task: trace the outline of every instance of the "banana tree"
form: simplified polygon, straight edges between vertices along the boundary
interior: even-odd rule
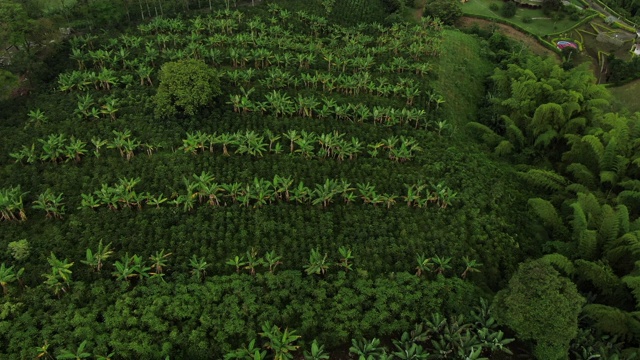
[[[258,334],[267,339],[267,341],[264,346],[268,349],[272,350],[274,358],[274,360],[288,360],[293,359],[293,352],[297,350],[299,347],[296,343],[300,337],[295,330],[286,329],[283,331],[278,327],[267,322],[262,325],[262,332]]]
[[[110,249],[111,243],[110,243],[105,246],[103,246],[102,240],[100,240],[95,254],[89,247],[86,252],[86,260],[81,260],[81,262],[92,267],[95,271],[100,272],[104,264],[104,261],[111,257],[114,252]]]
[[[468,273],[477,272],[481,272],[478,268],[482,266],[483,265],[475,260],[470,259],[467,255],[463,257],[463,263],[464,261],[466,267],[462,274],[461,273],[461,278],[464,279],[467,277]]]
[[[24,221],[27,219],[26,215],[24,211],[23,197],[27,192],[22,192],[20,186],[15,187],[0,189],[0,220],[11,221],[17,220]]]
[[[189,265],[192,269],[191,271],[192,275],[196,277],[197,280],[201,282],[205,280],[206,274],[206,268],[210,266],[203,258],[198,258],[194,254],[189,261]]]
[[[282,264],[282,260],[281,262],[282,257],[277,255],[276,255],[275,251],[272,251],[265,253],[264,261],[261,265],[268,266],[269,270],[270,273],[274,273],[275,269],[278,265]]]
[[[32,110],[26,115],[28,116],[27,125],[31,125],[32,124],[37,127],[48,122],[48,118],[45,113],[38,108],[36,110]]]
[[[309,275],[315,274],[318,275],[324,275],[329,268],[332,264],[327,260],[328,254],[321,255],[318,249],[312,249],[310,255],[309,259],[309,263],[304,266],[305,272]]]
[[[63,193],[56,195],[50,190],[52,189],[47,189],[44,193],[40,194],[37,199],[33,203],[33,208],[43,210],[46,212],[46,218],[52,218],[61,219],[65,213],[65,207],[62,201]]]
[[[246,266],[248,264],[245,260],[244,256],[236,256],[231,259],[230,259],[224,264],[228,265],[233,266],[236,268],[236,273],[240,274],[240,269]]]
[[[172,253],[165,253],[164,249],[158,252],[157,250],[153,255],[150,256],[151,264],[151,270],[154,270],[150,274],[153,276],[163,276],[164,270],[167,266],[166,259],[172,255]]]
[[[8,284],[14,282],[18,279],[19,275],[14,271],[14,266],[6,267],[5,262],[0,265],[0,286],[2,287],[4,296],[8,295]],[[23,268],[17,272],[21,275],[24,271],[24,268]]]

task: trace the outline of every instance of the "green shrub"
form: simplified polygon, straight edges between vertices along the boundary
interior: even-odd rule
[[[532,22],[534,20],[531,17],[527,16],[526,16],[522,18],[522,22],[528,24]]]
[[[507,18],[511,18],[515,15],[517,10],[517,6],[514,2],[510,1],[508,1],[502,6],[501,13],[503,17]]]
[[[490,10],[494,11],[498,11],[500,9],[498,5],[498,4],[495,3],[491,3],[489,7]]]
[[[575,12],[571,14],[570,14],[569,18],[573,21],[579,21],[581,17],[579,13]]]

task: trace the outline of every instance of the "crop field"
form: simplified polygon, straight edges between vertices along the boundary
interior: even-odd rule
[[[314,247],[329,251],[343,245],[352,247],[361,259],[358,267],[371,272],[409,271],[416,253],[436,253],[455,257],[474,256],[488,264],[484,274],[493,275],[509,270],[518,254],[517,242],[508,234],[518,219],[513,217],[511,175],[480,156],[448,117],[457,100],[447,98],[434,86],[433,67],[439,62],[445,38],[437,23],[392,26],[364,25],[355,31],[328,25],[318,17],[271,6],[269,12],[281,25],[270,25],[267,18],[230,11],[186,21],[157,19],[133,33],[106,40],[88,36],[72,39],[71,60],[75,68],[59,75],[57,86],[47,97],[58,100],[32,106],[32,110],[7,122],[6,127],[22,123],[18,130],[5,128],[1,144],[5,193],[23,194],[8,218],[4,239],[29,238],[34,248],[40,249],[43,258],[51,251],[75,258],[100,240],[113,243],[121,252],[140,253],[150,252],[146,239],[154,239],[153,248],[170,248],[179,264],[195,254],[211,260],[213,272],[225,272],[224,259],[253,247],[288,254],[284,268],[296,268]],[[186,58],[197,59],[219,68],[224,94],[213,111],[175,121],[154,120],[152,94],[157,69],[162,63]],[[505,216],[514,222],[487,220]],[[485,189],[504,183],[489,195]],[[303,34],[289,31],[305,25]],[[485,212],[468,212],[479,205]]]

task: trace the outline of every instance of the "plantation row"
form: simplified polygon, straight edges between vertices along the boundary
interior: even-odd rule
[[[120,259],[112,263],[107,262],[114,254],[110,243],[104,246],[101,240],[94,252],[91,248],[86,249],[85,259],[80,261],[96,273],[101,273],[105,266],[113,267],[111,274],[119,281],[125,281],[134,285],[147,278],[164,277],[170,267],[169,260],[172,252],[157,251],[146,260],[141,256],[134,254],[130,256],[128,252],[122,255]],[[481,271],[482,264],[464,255],[460,263],[463,270],[458,271],[453,269],[452,263],[453,257],[429,256],[417,254],[416,276],[433,277],[440,275],[449,275],[458,273],[461,279],[466,279],[469,274]],[[230,257],[224,264],[231,267],[239,274],[246,270],[248,274],[255,276],[259,268],[263,268],[273,275],[278,265],[283,264],[283,258],[271,250],[260,257],[256,249],[252,248],[244,255]],[[338,250],[340,257],[335,263],[330,260],[327,253],[322,254],[318,249],[311,249],[308,260],[303,267],[306,275],[325,275],[331,268],[336,267],[345,272],[353,271],[354,259],[351,249],[340,245]],[[60,259],[52,252],[47,259],[51,270],[43,275],[45,284],[59,297],[71,289],[74,262],[64,259]],[[24,286],[25,268],[17,269],[13,266],[7,266],[3,261],[0,265],[0,285],[5,296],[9,293],[9,284],[16,282]],[[203,257],[191,256],[188,265],[189,273],[199,282],[204,282],[210,265]],[[13,250],[14,258],[23,260],[24,255],[28,256],[30,251],[28,241],[23,240],[9,244],[9,248]],[[180,268],[185,268],[184,263]]]
[[[154,195],[147,192],[135,192],[134,187],[140,182],[140,178],[121,178],[115,185],[102,184],[101,189],[89,194],[81,194],[82,198],[79,209],[94,209],[104,206],[112,210],[131,208],[141,209],[144,204],[159,207],[164,203],[181,207],[186,211],[192,210],[196,204],[196,197],[200,204],[205,202],[211,206],[224,206],[236,204],[247,207],[258,207],[279,201],[311,205],[321,205],[325,208],[339,198],[348,204],[361,200],[363,204],[383,205],[389,208],[397,203],[398,199],[402,199],[410,207],[426,208],[429,203],[434,203],[441,208],[446,208],[457,195],[442,182],[431,186],[422,183],[406,185],[407,193],[401,196],[377,192],[374,185],[367,183],[357,183],[354,189],[348,181],[328,179],[322,184],[317,184],[313,187],[306,187],[302,181],[294,188],[292,177],[281,177],[276,175],[272,181],[255,177],[252,183],[244,184],[237,182],[227,184],[214,182],[214,176],[204,171],[199,175],[193,174],[193,180],[184,178],[183,182],[187,190],[186,194],[172,194],[171,200],[162,195]],[[0,220],[10,221],[27,219],[24,209],[23,198],[25,194],[18,186],[0,190]],[[55,194],[48,189],[34,201],[34,209],[44,210],[47,217],[62,218],[66,210],[62,194]]]
[[[374,68],[373,57],[349,59],[334,59],[328,55],[327,70],[304,71],[315,61],[315,57],[307,55],[286,53],[282,56],[268,54],[266,58],[259,58],[273,66],[263,71],[257,71],[260,67],[244,69],[247,62],[253,58],[236,54],[232,48],[230,57],[234,69],[220,68],[221,74],[235,85],[247,85],[253,80],[270,89],[290,87],[297,88],[303,86],[316,89],[321,83],[324,91],[331,92],[335,90],[347,94],[353,94],[360,91],[377,92],[380,97],[405,92],[405,84],[411,84],[412,78],[398,76],[407,72],[413,75],[423,76],[429,74],[434,67],[428,62],[414,62],[401,57],[394,57],[388,64],[383,63]],[[134,73],[139,80],[140,86],[153,85],[151,77],[152,68],[135,62],[126,62],[121,71],[135,71],[121,74],[108,67],[103,67],[100,71],[76,70],[66,73],[61,73],[58,77],[58,90],[62,92],[83,91],[93,86],[96,90],[109,90],[121,84],[128,87],[135,83]],[[400,79],[397,84],[388,84],[386,79],[380,74],[393,74]],[[178,53],[169,57],[166,61],[175,61],[191,57]],[[299,64],[294,72],[287,71],[288,64],[294,60]],[[355,64],[352,75],[346,73],[349,64]],[[374,73],[381,85],[369,82]],[[331,72],[331,65],[337,70],[337,74]],[[224,58],[221,53],[218,58]],[[215,63],[211,66],[221,66]]]
[[[441,25],[427,17],[419,24],[396,24],[391,27],[376,25],[362,25],[355,29],[334,25],[325,28],[323,38],[315,38],[303,33],[294,33],[278,24],[272,24],[270,19],[266,22],[259,16],[251,17],[249,21],[243,22],[244,13],[238,11],[230,12],[222,11],[206,17],[198,17],[186,23],[179,19],[156,18],[138,28],[143,36],[127,35],[111,38],[97,49],[93,44],[97,37],[91,35],[76,37],[71,40],[73,60],[77,62],[79,69],[91,67],[99,70],[108,65],[112,68],[127,66],[128,57],[142,58],[147,65],[154,65],[155,60],[173,61],[183,56],[212,61],[214,65],[243,66],[252,62],[256,68],[262,68],[278,61],[288,67],[310,68],[315,59],[323,59],[323,66],[330,70],[336,57],[341,64],[337,69],[348,66],[355,73],[375,64],[385,63],[395,57],[402,57],[419,62],[438,55],[441,44]],[[299,11],[297,20],[304,24],[304,13]],[[229,64],[222,61],[233,60]],[[308,31],[311,27],[303,26]],[[294,24],[290,21],[283,24]]]
[[[373,144],[364,143],[357,138],[345,139],[345,134],[337,132],[322,134],[311,132],[293,130],[280,134],[275,134],[266,129],[262,135],[252,131],[216,134],[207,134],[200,131],[187,134],[180,149],[187,153],[195,154],[208,150],[211,154],[220,150],[225,157],[234,154],[262,157],[265,152],[276,154],[283,153],[285,148],[280,139],[284,138],[288,140],[289,153],[307,158],[330,158],[342,161],[346,159],[353,160],[366,151],[369,156],[374,158],[384,152],[391,161],[405,162],[414,158],[416,153],[423,150],[414,138],[394,135]],[[85,141],[73,137],[68,138],[63,134],[51,134],[46,138],[37,140],[43,146],[37,150],[34,143],[29,147],[24,145],[20,150],[9,154],[16,162],[33,164],[38,161],[58,163],[65,161],[73,161],[78,163],[90,152]],[[143,150],[150,156],[163,146],[142,143],[131,135],[129,130],[119,131],[113,130],[115,137],[110,141],[95,137],[90,140],[93,147],[92,153],[96,158],[101,156],[100,150],[105,146],[109,149],[117,149],[121,156],[130,161],[137,152]]]

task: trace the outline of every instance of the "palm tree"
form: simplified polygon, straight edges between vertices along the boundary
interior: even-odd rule
[[[190,267],[192,268],[191,273],[195,276],[198,281],[204,281],[206,274],[206,268],[210,266],[204,259],[205,258],[197,258],[196,255],[193,255],[189,263]]]
[[[247,260],[244,269],[249,270],[250,274],[250,275],[254,276],[255,274],[255,269],[257,266],[264,265],[265,261],[261,258],[257,257],[258,251],[254,248],[253,248],[249,251],[247,251]]]
[[[324,257],[320,254],[318,249],[312,249],[310,255],[309,262],[310,263],[304,266],[305,272],[309,275],[314,274],[321,275],[325,275],[326,271],[332,264],[326,260],[328,256],[325,252]]]
[[[418,254],[417,257],[417,262],[418,264],[416,268],[416,274],[419,278],[423,273],[430,272],[432,269],[434,264],[432,262],[432,258],[428,258],[423,254]]]
[[[284,135],[284,137],[290,140],[290,153],[293,153],[294,151],[294,145],[296,142],[296,141],[300,139],[300,135],[297,131],[292,129],[293,130],[288,130]]]
[[[61,350],[61,354],[56,357],[56,359],[83,359],[91,357],[92,355],[91,353],[85,352],[85,348],[87,344],[87,340],[84,340],[79,346],[75,352],[71,352],[71,351],[65,349]]]
[[[47,189],[44,193],[40,194],[37,199],[32,203],[34,204],[33,208],[43,210],[46,212],[46,217],[49,218],[53,217],[61,220],[65,212],[64,204],[62,201],[62,194],[55,195],[51,190],[52,189]]]
[[[74,263],[69,263],[67,259],[61,260],[57,259],[53,251],[48,259],[48,261],[51,267],[51,272],[43,275],[46,279],[45,284],[52,288],[55,295],[59,297],[62,292],[66,292],[70,286],[72,273],[70,269]]]
[[[300,347],[294,343],[301,337],[296,334],[295,330],[290,331],[286,329],[282,331],[276,326],[266,322],[262,326],[261,336],[267,338],[267,342],[265,343],[264,347],[273,351],[274,355],[274,360],[289,360],[294,358],[292,353]]]
[[[237,274],[238,273],[239,273],[241,268],[247,265],[247,263],[244,258],[244,256],[235,256],[234,258],[230,259],[226,262],[226,264],[231,266],[235,266]]]
[[[339,252],[342,258],[338,264],[341,267],[347,272],[352,269],[352,265],[354,265],[349,261],[354,258],[351,250],[343,246],[339,246]]]
[[[476,260],[470,260],[468,256],[464,256],[463,259],[466,265],[465,271],[461,274],[461,278],[465,279],[469,272],[479,272],[481,271],[477,268],[482,266],[482,264],[477,262]]]
[[[104,264],[104,261],[111,257],[114,252],[110,249],[111,243],[110,243],[105,246],[104,247],[101,239],[98,246],[98,248],[94,254],[91,249],[87,249],[86,254],[86,260],[82,260],[81,262],[90,266],[94,268],[95,271],[100,272]]]
[[[0,265],[0,286],[2,287],[4,296],[8,295],[8,289],[7,285],[17,280],[20,275],[24,272],[24,268],[20,269],[17,274],[14,270],[14,266],[6,267],[5,262]]]
[[[116,118],[116,113],[119,111],[118,106],[118,100],[114,98],[110,98],[112,99],[108,99],[104,105],[102,105],[100,110],[101,114],[109,116],[111,120],[115,120]]]
[[[435,267],[435,272],[439,274],[443,274],[446,270],[451,269],[450,261],[453,259],[449,257],[444,257],[434,256],[432,259],[433,263]]]
[[[325,360],[330,359],[330,357],[328,353],[324,350],[324,345],[319,345],[317,341],[318,340],[314,340],[311,345],[310,351],[305,350],[303,356],[304,354],[304,360]]]
[[[150,274],[153,275],[162,276],[164,269],[167,266],[166,259],[173,254],[171,253],[164,253],[164,249],[159,252],[157,250],[154,255],[150,256],[150,260],[152,261],[151,269],[155,271]]]
[[[88,144],[84,141],[83,141],[72,136],[69,145],[65,147],[67,160],[74,159],[75,162],[78,163],[81,161],[81,157],[87,154],[86,145]]]
[[[274,273],[275,269],[278,265],[282,264],[281,257],[281,256],[276,255],[275,251],[273,251],[265,253],[265,260],[262,265],[268,266],[269,270],[270,273]]]
[[[28,125],[32,124],[38,127],[42,124],[46,124],[48,120],[48,119],[44,112],[37,108],[38,109],[29,111],[27,124]]]

